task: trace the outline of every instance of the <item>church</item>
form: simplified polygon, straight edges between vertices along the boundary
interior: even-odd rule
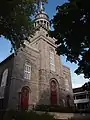
[[[41,105],[57,105],[65,107],[66,106],[72,106],[73,104],[73,98],[72,85],[71,80],[70,69],[62,64],[60,56],[57,55],[55,50],[57,46],[55,44],[55,39],[50,37],[48,34],[48,30],[50,29],[50,25],[49,18],[45,11],[44,10],[42,3],[38,12],[35,18],[34,27],[40,29],[36,31],[36,32],[33,38],[30,38],[30,42],[26,41],[25,42],[25,48],[22,48],[18,49],[17,54],[12,54],[0,63],[0,109],[19,109],[17,108],[24,109],[31,109],[34,104],[34,106]]]

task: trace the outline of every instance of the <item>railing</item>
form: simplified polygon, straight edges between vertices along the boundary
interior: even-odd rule
[[[90,101],[88,98],[84,98],[86,99],[76,99],[75,98],[74,103],[86,103]]]

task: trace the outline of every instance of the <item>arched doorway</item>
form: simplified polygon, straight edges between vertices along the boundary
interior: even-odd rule
[[[57,82],[54,80],[53,79],[50,83],[50,92],[51,90],[50,94],[51,93],[50,97],[51,105],[57,105]]]
[[[30,91],[28,87],[23,87],[21,91],[20,104],[22,105],[20,105],[22,110],[28,110],[29,102],[29,91]]]

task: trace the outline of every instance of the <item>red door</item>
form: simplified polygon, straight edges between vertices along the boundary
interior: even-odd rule
[[[28,88],[23,88],[21,94],[21,109],[26,110],[28,110],[28,106],[29,96],[29,92]]]
[[[55,81],[51,81],[51,103],[52,105],[56,105],[57,103],[57,85]]]

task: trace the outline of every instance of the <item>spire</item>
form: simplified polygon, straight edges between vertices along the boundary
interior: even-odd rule
[[[40,12],[44,11],[44,5],[43,7],[44,4],[41,0],[40,5]]]
[[[43,0],[38,0],[38,8],[37,6],[38,12],[44,12],[45,8],[44,7],[44,2],[41,1]]]
[[[35,17],[35,27],[42,27],[46,29],[47,31],[50,27],[50,24],[48,15],[46,14],[44,10],[45,10],[44,6],[44,2],[43,1],[45,0],[38,0],[38,12],[36,16]]]

